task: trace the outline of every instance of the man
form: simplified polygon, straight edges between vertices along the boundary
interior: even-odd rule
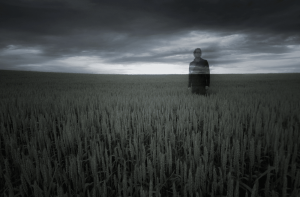
[[[195,57],[194,61],[191,62],[189,66],[189,72],[188,87],[189,91],[191,87],[192,90],[192,93],[194,93],[202,95],[206,95],[210,84],[210,74],[209,65],[207,60],[201,58],[202,52],[200,48],[196,48],[194,51],[194,57]]]

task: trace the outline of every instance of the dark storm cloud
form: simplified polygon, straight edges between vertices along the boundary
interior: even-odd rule
[[[234,59],[230,56],[253,54],[256,59],[265,59],[269,56],[260,57],[257,53],[269,53],[271,58],[275,55],[286,54],[293,50],[287,45],[300,45],[300,18],[298,1],[288,0],[284,1],[276,0],[261,1],[255,0],[206,1],[202,0],[167,0],[163,1],[127,0],[100,1],[96,0],[85,1],[75,0],[58,0],[54,1],[46,0],[14,0],[8,1],[0,0],[0,48],[3,52],[11,45],[25,49],[34,47],[41,52],[11,53],[1,54],[0,68],[16,67],[21,64],[30,65],[67,57],[78,56],[99,56],[106,63],[125,63],[132,64],[138,62],[184,63],[192,61],[193,57],[191,53],[197,46],[173,45],[178,39],[183,37],[192,31],[205,31],[219,38],[204,44],[203,52],[213,65],[224,63],[229,64],[242,61],[238,57]],[[222,40],[230,39],[230,35],[244,35],[239,41],[228,44],[220,44]],[[170,47],[164,50],[155,50],[166,46]]]

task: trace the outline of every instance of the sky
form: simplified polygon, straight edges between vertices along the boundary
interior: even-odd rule
[[[211,74],[283,73],[300,73],[300,1],[295,0],[152,0],[0,0],[0,70],[14,70],[54,72],[107,74],[188,74],[189,63],[194,60],[193,51],[197,48],[202,49],[202,58],[208,61]]]

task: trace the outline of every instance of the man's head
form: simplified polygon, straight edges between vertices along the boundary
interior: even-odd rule
[[[194,51],[194,57],[196,58],[200,58],[202,54],[202,52],[200,48],[196,48]]]

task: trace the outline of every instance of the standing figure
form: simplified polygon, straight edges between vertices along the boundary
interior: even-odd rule
[[[188,89],[192,88],[192,93],[194,93],[202,95],[206,95],[207,93],[208,88],[210,84],[210,74],[209,65],[207,60],[201,58],[202,52],[200,48],[196,48],[194,51],[194,57],[195,57],[194,61],[191,62],[189,66],[189,74],[188,85]]]

